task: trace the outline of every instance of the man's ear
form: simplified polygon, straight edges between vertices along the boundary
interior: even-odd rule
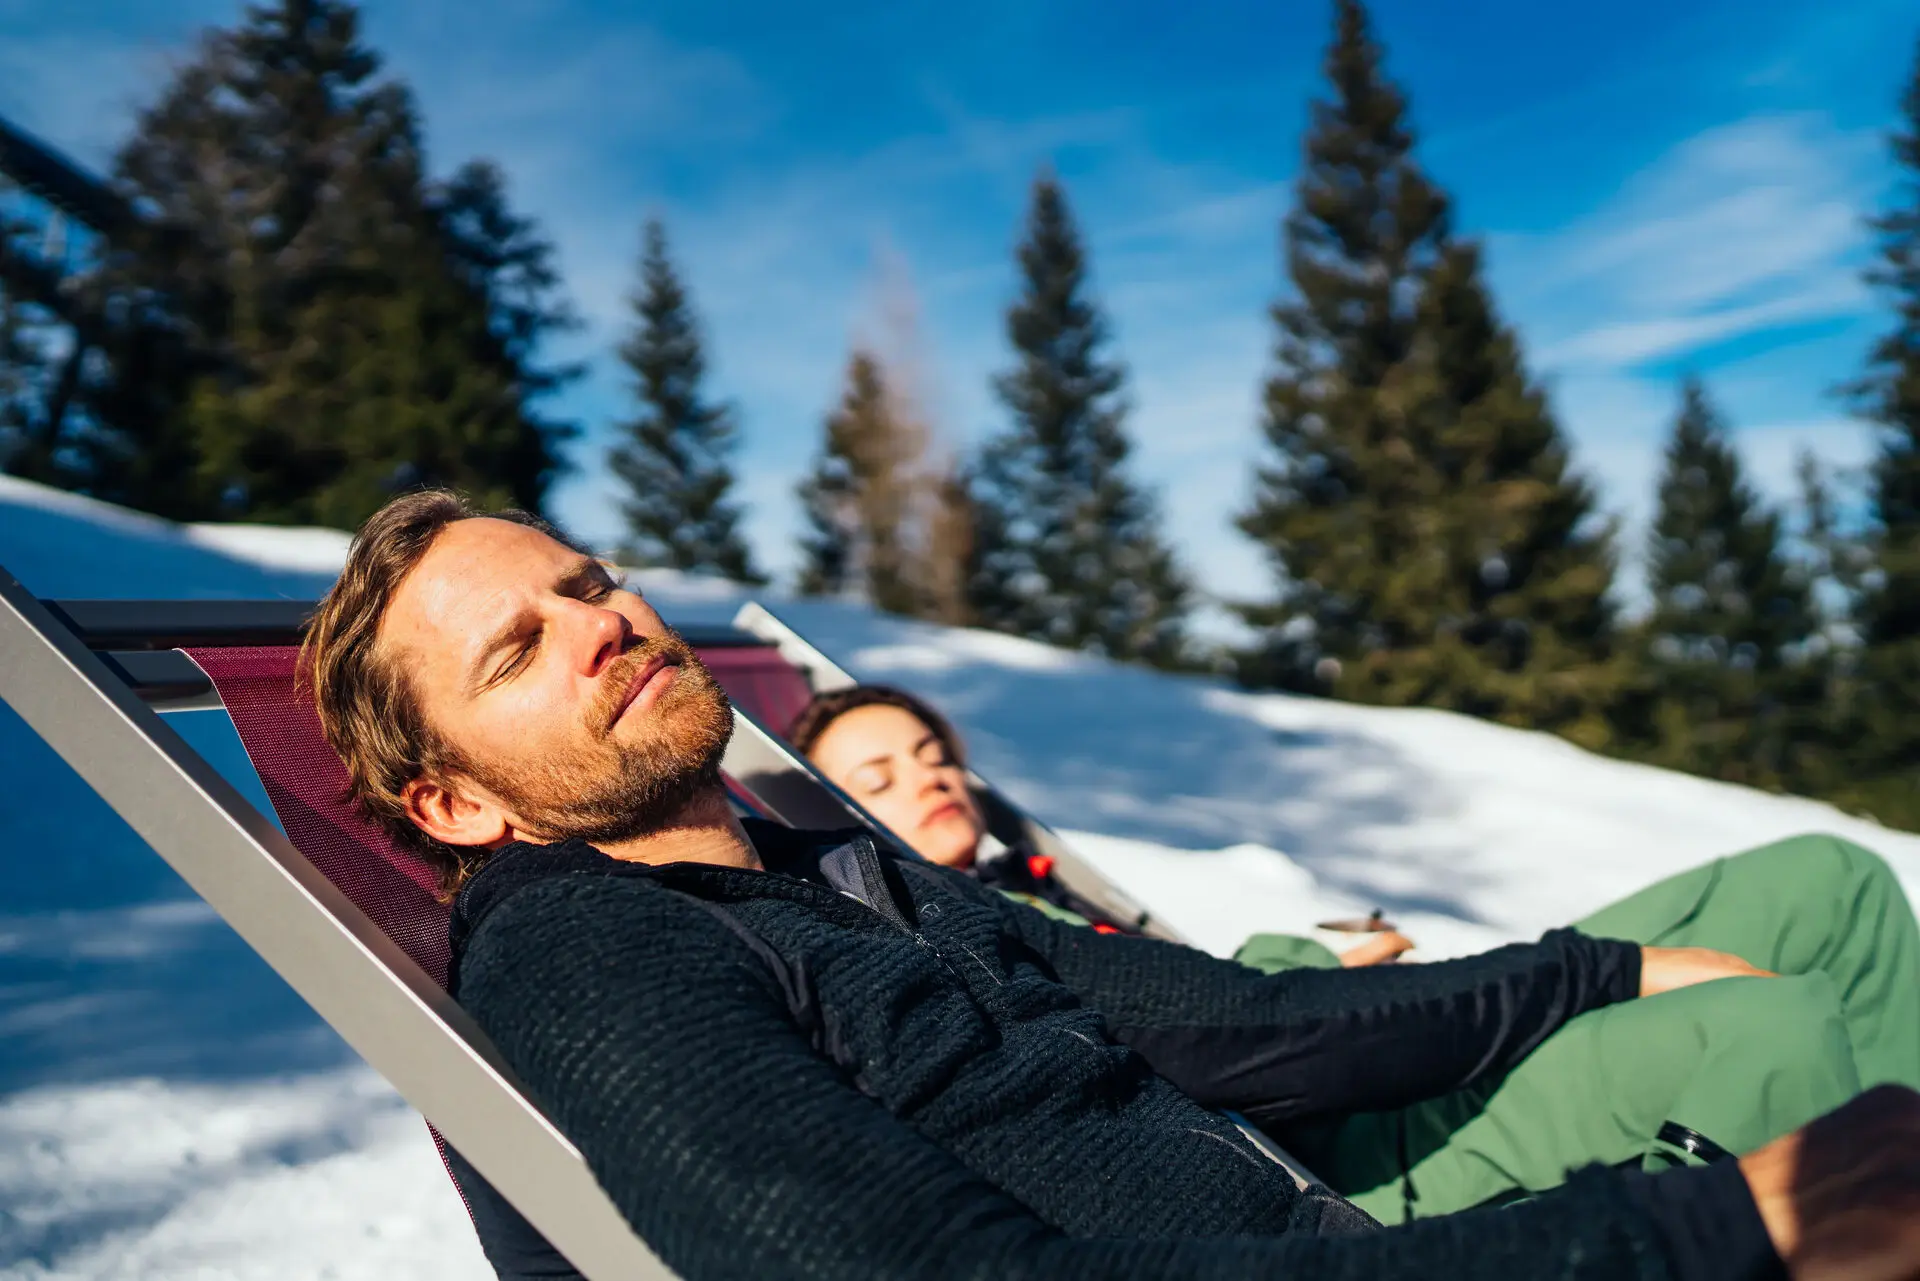
[[[459,781],[416,777],[402,788],[401,797],[409,819],[427,835],[445,843],[457,846],[493,847],[512,838],[512,825],[504,809],[482,791],[461,785]]]

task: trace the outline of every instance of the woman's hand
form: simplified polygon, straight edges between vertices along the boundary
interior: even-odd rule
[[[1681,989],[1712,980],[1733,977],[1773,976],[1771,972],[1762,970],[1731,954],[1700,947],[1667,948],[1647,946],[1642,948],[1642,970],[1640,996],[1645,997]]]
[[[1412,940],[1396,931],[1388,930],[1372,934],[1362,942],[1340,954],[1340,962],[1343,967],[1363,967],[1392,962],[1415,946]]]

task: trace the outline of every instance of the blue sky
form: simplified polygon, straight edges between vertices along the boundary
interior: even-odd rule
[[[1011,253],[1032,173],[1050,163],[1066,181],[1131,380],[1140,475],[1161,488],[1176,543],[1211,592],[1241,598],[1267,590],[1263,562],[1230,525],[1256,445],[1256,400],[1271,337],[1264,309],[1281,289],[1276,241],[1329,23],[1326,4],[918,3],[677,5],[549,0],[412,0],[367,5],[368,35],[422,99],[436,169],[482,154],[504,164],[517,202],[544,222],[586,326],[567,346],[593,367],[560,407],[589,429],[554,511],[589,536],[612,541],[618,525],[600,458],[625,393],[609,351],[621,333],[642,218],[663,215],[709,335],[713,392],[739,404],[746,440],[739,463],[757,551],[776,570],[790,567],[798,518],[791,487],[805,469],[853,340],[891,342],[914,367],[918,393],[942,437],[962,448],[1004,423],[987,381],[1007,360],[1001,316],[1015,289]],[[1784,497],[1800,447],[1845,466],[1865,458],[1870,438],[1832,396],[1885,320],[1857,279],[1867,242],[1859,220],[1893,180],[1883,139],[1920,36],[1912,0],[1854,0],[1817,6],[1780,0],[1625,0],[1599,7],[1502,0],[1393,0],[1373,8],[1392,72],[1410,92],[1424,163],[1455,194],[1458,229],[1487,239],[1495,287],[1611,510],[1626,517],[1635,549],[1679,375],[1705,374],[1760,482]],[[0,112],[99,165],[199,26],[235,18],[231,2],[0,0]],[[909,295],[915,339],[894,339]]]

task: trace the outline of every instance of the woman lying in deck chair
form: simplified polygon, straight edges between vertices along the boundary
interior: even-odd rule
[[[1287,1129],[1279,1136],[1316,1173],[1381,1220],[1438,1214],[1557,1185],[1581,1162],[1690,1160],[1702,1137],[1735,1153],[1748,1152],[1873,1083],[1920,1085],[1920,931],[1895,877],[1878,855],[1835,836],[1795,837],[1679,874],[1574,923],[1585,935],[1730,953],[1779,979],[1716,984],[1583,1016],[1502,1077],[1410,1107]],[[1067,920],[1114,929],[1027,851],[998,849],[981,857],[987,826],[966,781],[964,744],[945,717],[911,694],[882,685],[822,693],[796,719],[787,736],[827,776],[920,853]],[[1235,957],[1263,971],[1378,963],[1413,946],[1405,937],[1388,933],[1340,957],[1311,939],[1256,934]]]
[[[1723,978],[1752,968],[1724,956],[1553,931],[1538,942],[1438,964],[1268,974],[1158,940],[1096,934],[1025,909],[957,871],[893,853],[866,831],[804,832],[736,818],[720,770],[734,718],[695,653],[593,558],[529,516],[487,519],[447,493],[396,498],[364,527],[307,633],[307,668],[318,714],[359,805],[441,867],[453,900],[449,989],[639,1235],[687,1281],[784,1277],[834,1281],[1074,1280],[1475,1281],[1489,1275],[1556,1281],[1899,1281],[1920,1272],[1920,1095],[1894,1086],[1867,1094],[1747,1158],[1655,1174],[1597,1167],[1515,1207],[1384,1227],[1324,1187],[1299,1185],[1221,1113],[1236,1108],[1269,1125],[1388,1110],[1504,1077],[1572,1019],[1685,987],[1788,987],[1792,980]]]

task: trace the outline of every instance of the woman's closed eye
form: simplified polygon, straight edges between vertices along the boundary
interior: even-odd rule
[[[850,781],[854,790],[860,794],[869,796],[878,795],[886,791],[893,783],[892,772],[881,765],[868,765],[856,770],[852,775]]]

